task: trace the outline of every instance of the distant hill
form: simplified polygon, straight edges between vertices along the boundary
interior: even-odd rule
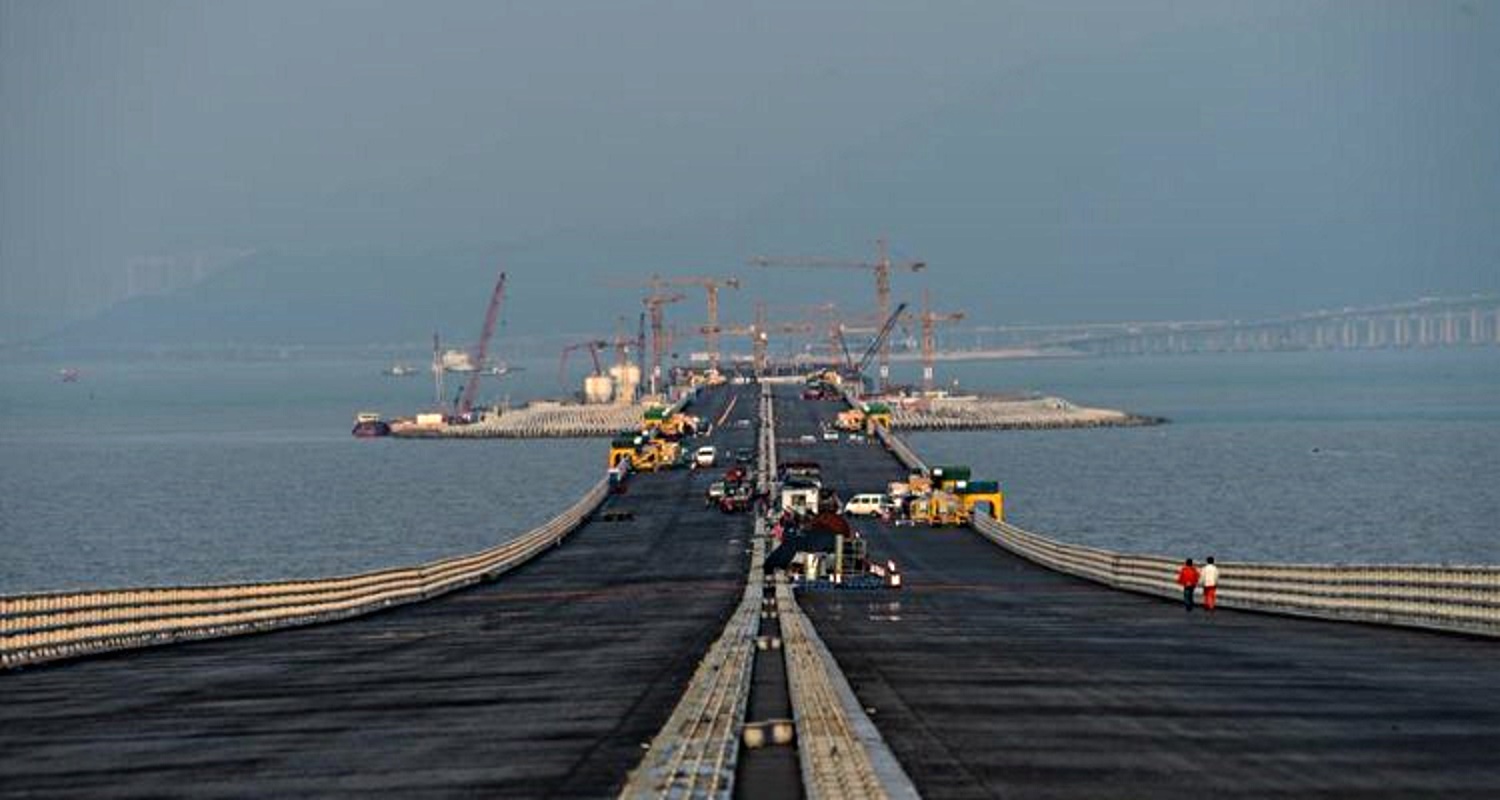
[[[898,257],[929,262],[924,276],[896,275],[897,296],[915,301],[927,285],[940,308],[965,310],[970,323],[1257,317],[1311,308],[1370,304],[1406,297],[1500,290],[1500,227],[1492,224],[1500,159],[1476,162],[1467,154],[1497,151],[1486,134],[1500,126],[1500,106],[1456,103],[1422,88],[1442,85],[1442,65],[1372,58],[1360,39],[1323,41],[1317,28],[1288,27],[1144,43],[1140,51],[1034,65],[884,132],[852,129],[842,156],[790,181],[780,196],[747,206],[729,185],[694,218],[670,220],[651,230],[573,230],[528,239],[443,245],[258,248],[254,256],[186,291],[124,303],[63,333],[66,341],[361,343],[423,340],[435,328],[463,340],[477,332],[496,269],[503,262],[512,275],[504,322],[515,333],[612,330],[618,315],[638,315],[640,291],[608,283],[645,280],[649,274],[741,274],[746,288],[723,294],[725,320],[748,321],[752,298],[766,298],[783,319],[829,299],[851,314],[873,305],[869,275],[847,270],[762,269],[744,266],[756,254],[874,258],[873,238],[888,234]],[[701,292],[684,288],[689,300],[670,314],[689,332],[702,316]]]

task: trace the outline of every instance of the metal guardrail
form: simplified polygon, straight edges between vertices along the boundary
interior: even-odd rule
[[[730,798],[750,688],[756,638],[759,634],[764,583],[762,567],[766,554],[767,541],[764,519],[757,515],[746,584],[741,600],[718,638],[709,648],[670,717],[651,742],[640,764],[631,772],[619,796],[623,798]],[[768,386],[761,389],[758,440],[757,488],[768,488],[769,475],[774,474],[775,444]]]
[[[790,585],[779,575],[776,590],[789,687],[795,721],[804,792],[814,800],[860,800],[864,798],[918,798],[915,787],[855,697],[836,662],[798,605]]]
[[[1290,615],[1421,628],[1500,637],[1500,566],[1279,564],[1221,562],[1217,604],[1224,607]],[[973,529],[996,544],[1044,566],[1124,590],[1172,598],[1182,597],[1174,579],[1181,562],[1172,558],[1128,554],[1062,543],[983,516],[976,516]]]
[[[928,467],[919,455],[883,425],[876,425],[875,432],[877,437],[886,449],[890,451],[904,467],[912,471],[924,474],[928,473]],[[845,402],[850,408],[857,409],[861,408],[861,401],[845,387],[840,386],[839,391]]]
[[[740,738],[748,701],[756,637],[759,633],[763,583],[760,566],[765,557],[764,528],[757,519],[757,534],[752,546],[749,576],[741,601],[720,635],[700,662],[688,686],[669,718],[650,744],[646,756],[630,775],[620,794],[620,798],[729,798],[732,792]]]
[[[338,620],[435,597],[509,571],[563,540],[596,510],[608,494],[608,480],[601,480],[573,505],[543,525],[504,544],[483,551],[415,566],[333,578],[233,585],[166,588],[142,588],[0,596],[0,668],[12,668],[124,649],[251,633]]]
[[[394,606],[429,599],[496,576],[525,563],[575,530],[608,497],[608,479],[595,484],[580,500],[544,525],[494,548],[419,565],[332,578],[230,585],[124,589],[0,596],[0,668],[6,669],[118,650],[245,634],[351,618]],[[697,395],[688,393],[669,406],[670,411],[683,410]]]
[[[1219,606],[1287,615],[1391,625],[1500,637],[1500,566],[1283,564],[1219,562],[1220,579],[1217,597]],[[1044,566],[1119,589],[1179,599],[1182,592],[1174,580],[1181,561],[1159,556],[1129,554],[1060,542],[978,514],[971,523],[974,530],[997,545]],[[882,427],[876,433],[887,448],[908,469],[927,472],[927,464],[899,437]],[[846,393],[844,399],[852,405],[857,402]]]

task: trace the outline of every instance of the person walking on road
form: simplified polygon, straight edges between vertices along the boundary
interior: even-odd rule
[[[1210,556],[1206,558],[1206,563],[1201,571],[1200,578],[1203,588],[1203,602],[1205,609],[1212,614],[1216,606],[1216,596],[1219,577],[1219,570],[1215,563],[1214,557]]]
[[[1197,585],[1200,579],[1200,575],[1191,558],[1187,558],[1177,574],[1177,583],[1183,590],[1183,599],[1186,612],[1191,612],[1194,605],[1194,598]]]

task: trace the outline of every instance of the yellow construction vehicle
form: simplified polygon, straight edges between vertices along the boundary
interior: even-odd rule
[[[646,408],[643,414],[642,426],[643,430],[650,431],[660,426],[669,416],[666,408],[654,405]]]
[[[676,412],[664,417],[658,424],[657,428],[659,435],[669,438],[676,439],[697,432],[698,418],[681,412]]]
[[[676,442],[657,438],[653,438],[646,441],[633,458],[632,466],[636,471],[645,472],[674,468],[682,464],[682,451],[680,445]]]
[[[957,482],[953,491],[961,500],[966,515],[972,517],[978,508],[980,514],[987,510],[992,519],[999,521],[1004,520],[1004,504],[1003,495],[996,481],[966,481]]]
[[[645,436],[633,431],[625,431],[615,436],[611,441],[607,465],[611,470],[623,460],[629,462],[633,468],[640,447],[645,441]]]
[[[837,414],[834,425],[838,429],[850,432],[862,432],[873,436],[876,425],[890,428],[892,421],[892,412],[887,404],[879,403],[865,403],[861,407],[848,409]]]
[[[968,523],[969,513],[963,501],[959,496],[949,492],[939,490],[913,498],[910,504],[910,515],[913,523],[934,526],[952,525],[957,527]]]
[[[971,477],[971,469],[966,466],[941,465],[932,467],[929,472],[933,486],[945,491],[953,491],[960,482],[968,482]]]

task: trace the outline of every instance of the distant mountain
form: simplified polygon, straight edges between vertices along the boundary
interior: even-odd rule
[[[1492,224],[1500,185],[1500,150],[1488,133],[1500,127],[1500,105],[1453,102],[1453,97],[1483,97],[1483,89],[1446,82],[1487,80],[1419,57],[1444,46],[1441,30],[1412,55],[1386,54],[1361,37],[1326,38],[1319,27],[1267,22],[1214,36],[1180,36],[1144,43],[1138,51],[1035,64],[919,118],[883,131],[862,131],[851,121],[850,143],[839,158],[797,178],[768,203],[740,204],[731,185],[695,218],[663,221],[655,230],[567,230],[529,239],[431,246],[267,248],[186,291],[126,302],[62,334],[65,341],[350,343],[420,341],[437,329],[456,342],[476,335],[497,267],[511,271],[504,323],[514,333],[612,330],[620,314],[635,323],[641,291],[619,285],[659,274],[742,275],[745,289],[723,293],[725,321],[747,321],[753,298],[771,301],[774,317],[800,316],[816,303],[834,300],[845,313],[864,313],[874,302],[869,274],[848,270],[761,269],[744,265],[752,254],[873,259],[875,236],[888,235],[898,259],[922,259],[931,266],[922,276],[896,275],[896,295],[915,302],[926,285],[940,308],[965,310],[970,323],[1255,317],[1311,308],[1369,304],[1416,296],[1500,290],[1500,227]],[[670,314],[690,334],[702,316],[701,292],[688,287],[686,302]]]

